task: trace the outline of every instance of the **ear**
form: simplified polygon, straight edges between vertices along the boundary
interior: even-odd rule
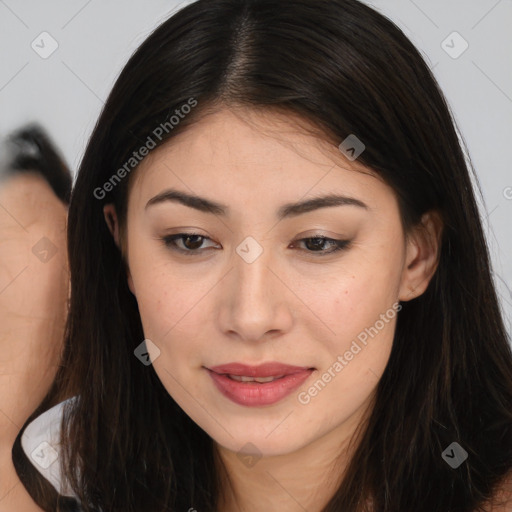
[[[406,254],[404,267],[400,286],[399,297],[399,301],[409,301],[419,296],[424,293],[438,266],[442,234],[443,224],[440,214],[436,211],[432,210],[423,215],[419,224],[413,228],[412,232],[407,235],[406,242]]]
[[[105,220],[110,231],[114,239],[117,246],[120,247],[119,238],[119,229],[118,224],[117,215],[114,204],[110,203],[105,205],[103,209]]]
[[[117,246],[120,248],[121,252],[123,251],[120,241],[119,236],[119,224],[115,207],[113,203],[105,204],[103,210],[105,220]],[[127,279],[128,285],[133,294],[135,295],[133,283],[129,267],[125,260],[125,267],[127,275]]]

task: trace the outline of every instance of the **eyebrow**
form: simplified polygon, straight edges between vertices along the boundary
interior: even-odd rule
[[[356,198],[335,194],[331,194],[313,198],[298,202],[285,204],[280,207],[277,213],[277,217],[280,221],[285,218],[293,217],[323,208],[348,205],[355,206],[365,209],[370,209],[365,203]],[[149,200],[145,206],[145,210],[150,206],[167,202],[175,202],[197,210],[203,212],[223,216],[229,215],[230,207],[205,198],[173,189],[166,189]]]

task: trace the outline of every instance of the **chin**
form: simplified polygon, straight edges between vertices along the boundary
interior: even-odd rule
[[[242,457],[246,454],[255,456],[256,458],[261,457],[270,457],[286,455],[299,450],[307,444],[306,440],[300,434],[296,434],[297,437],[292,438],[285,433],[280,436],[273,433],[269,435],[255,432],[253,433],[249,430],[244,430],[239,433],[231,431],[233,438],[226,434],[219,437],[213,438],[216,443],[224,448],[233,452]]]

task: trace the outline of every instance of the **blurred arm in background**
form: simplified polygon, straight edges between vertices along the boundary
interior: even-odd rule
[[[29,125],[13,134],[0,144],[0,511],[34,512],[41,510],[32,500],[17,477],[11,458],[11,451],[16,435],[29,416],[40,403],[51,385],[59,363],[68,304],[69,282],[66,235],[67,209],[72,183],[71,173],[44,131],[36,125]]]

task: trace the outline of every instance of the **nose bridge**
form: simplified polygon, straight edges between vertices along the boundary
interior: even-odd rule
[[[242,304],[253,301],[260,301],[267,297],[270,285],[269,281],[273,276],[267,267],[270,265],[269,258],[270,254],[269,249],[265,250],[262,245],[254,238],[249,236],[245,239],[236,247],[234,260],[235,262],[235,274],[237,293],[237,302]]]
[[[289,319],[284,308],[283,299],[283,290],[279,290],[283,285],[270,269],[274,267],[271,251],[266,249],[252,237],[247,237],[235,250],[236,254],[233,255],[233,269],[229,289],[230,296],[226,302],[229,306],[221,317],[226,323],[221,327],[225,330],[236,332],[241,339],[259,340],[269,331],[281,330],[287,328]]]

